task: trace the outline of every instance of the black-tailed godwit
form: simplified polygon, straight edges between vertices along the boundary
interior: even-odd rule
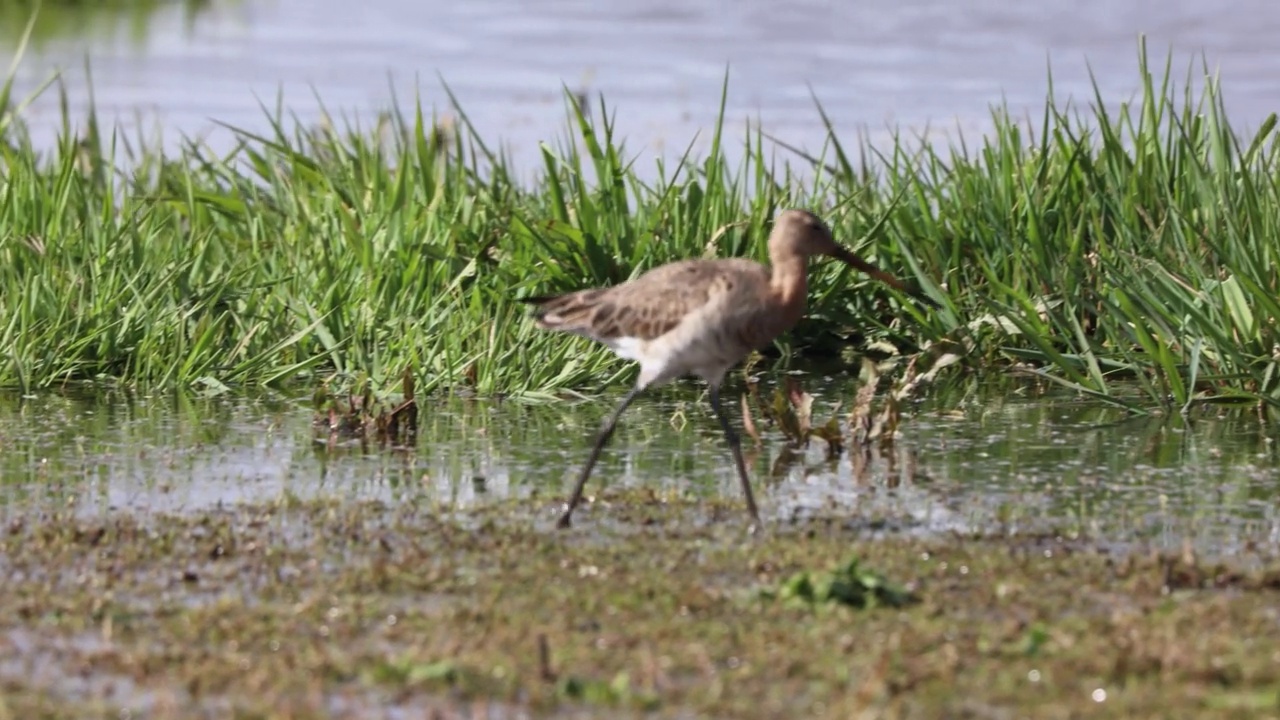
[[[557,526],[568,527],[589,476],[623,411],[646,389],[686,375],[700,376],[709,386],[710,402],[730,447],[750,516],[758,525],[759,517],[738,438],[721,406],[720,390],[725,373],[753,350],[761,348],[794,326],[806,309],[808,258],[817,254],[836,258],[899,290],[907,290],[901,282],[835,242],[828,227],[812,212],[793,209],[778,214],[767,243],[771,267],[744,258],[683,260],[660,266],[630,281],[612,287],[583,290],[560,295],[522,299],[537,306],[534,315],[540,328],[578,334],[605,344],[620,357],[640,362],[640,377],[602,427]]]

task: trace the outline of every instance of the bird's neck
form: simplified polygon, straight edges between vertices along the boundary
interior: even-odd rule
[[[794,255],[772,258],[771,277],[770,284],[772,293],[783,310],[788,326],[799,320],[805,309],[807,294],[807,262],[805,257]]]

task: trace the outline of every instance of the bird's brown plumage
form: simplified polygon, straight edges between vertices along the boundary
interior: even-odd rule
[[[540,328],[576,333],[603,341],[625,336],[650,341],[674,329],[683,319],[721,294],[750,294],[769,285],[768,269],[747,259],[678,261],[658,267],[635,279],[610,288],[590,289],[553,296],[525,299],[538,305],[534,315]]]

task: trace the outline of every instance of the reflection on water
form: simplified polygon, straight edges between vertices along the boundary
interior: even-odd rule
[[[1039,531],[1049,528],[1124,543],[1134,541],[1173,545],[1188,539],[1219,550],[1280,541],[1280,517],[1273,499],[1280,488],[1280,453],[1274,438],[1246,413],[1184,423],[1178,418],[1128,418],[1113,409],[1069,398],[1025,398],[1015,394],[986,393],[952,411],[936,411],[926,402],[906,418],[892,450],[847,453],[829,460],[819,442],[807,450],[790,451],[776,432],[747,452],[763,513],[775,521],[834,518],[880,532]],[[197,511],[217,504],[299,497],[377,498],[393,502],[425,502],[458,510],[494,499],[524,499],[528,508],[549,523],[609,401],[537,405],[443,397],[424,407],[417,446],[403,451],[348,446],[329,448],[312,438],[311,411],[304,403],[281,400],[214,400],[116,395],[87,398],[51,396],[0,401],[0,490],[6,515],[52,505],[76,507],[85,513]],[[716,424],[694,388],[686,385],[666,389],[632,407],[589,487],[589,494],[608,484],[643,485],[662,495],[739,497],[737,482]],[[825,420],[848,387],[814,384],[815,420]]]
[[[92,54],[111,51],[112,44],[122,41],[128,48],[144,48],[158,24],[177,16],[188,37],[194,32],[195,23],[211,9],[214,0],[98,0],[94,2],[69,2],[55,0],[41,4],[28,40],[32,51],[57,54],[72,44],[85,44]],[[33,4],[25,2],[0,2],[0,47],[7,49],[19,43],[32,19]],[[241,0],[221,0],[221,2],[237,2]]]

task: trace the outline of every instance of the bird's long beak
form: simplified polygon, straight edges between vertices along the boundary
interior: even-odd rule
[[[908,287],[898,278],[868,262],[843,246],[837,245],[831,255],[868,275],[869,277],[931,305],[936,303],[924,295],[920,290]]]
[[[896,277],[882,270],[845,248],[837,245],[832,256],[850,265],[871,277],[889,286],[904,292],[909,292],[905,285]]]

